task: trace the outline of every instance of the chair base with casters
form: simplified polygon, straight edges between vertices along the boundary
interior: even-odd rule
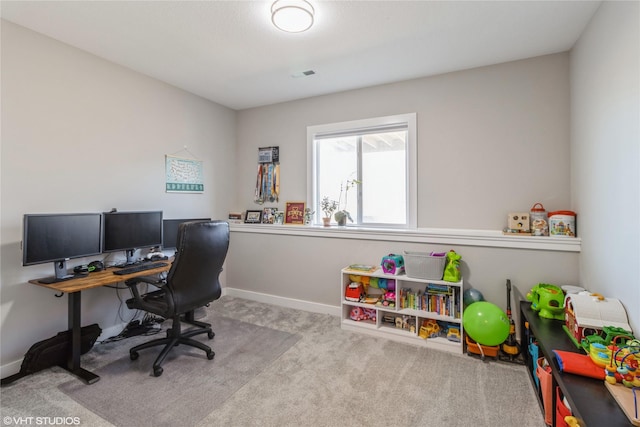
[[[167,330],[167,336],[162,338],[143,343],[130,349],[130,360],[136,360],[139,356],[139,351],[145,349],[161,345],[166,345],[157,357],[153,364],[153,374],[157,377],[163,373],[162,363],[169,353],[172,348],[181,344],[198,348],[204,351],[209,360],[214,359],[215,353],[210,347],[202,343],[191,338],[193,336],[206,333],[209,339],[213,339],[215,335],[210,326],[204,322],[200,322],[190,319],[193,321],[185,320],[189,323],[206,326],[196,329],[191,329],[183,332],[181,329],[181,319],[178,317],[173,319],[173,324],[171,329]]]

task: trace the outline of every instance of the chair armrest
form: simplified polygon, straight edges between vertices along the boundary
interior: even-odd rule
[[[149,284],[153,285],[161,289],[166,283],[161,279],[157,279],[152,277],[146,276],[138,276],[125,281],[126,286],[128,286],[134,298],[139,301],[142,301],[143,299],[139,292],[138,285],[142,283]]]

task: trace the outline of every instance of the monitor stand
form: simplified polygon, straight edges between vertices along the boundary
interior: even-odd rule
[[[54,261],[54,268],[55,276],[37,280],[41,283],[46,284],[50,284],[63,281],[69,280],[75,277],[73,274],[68,274],[66,259],[64,260]]]

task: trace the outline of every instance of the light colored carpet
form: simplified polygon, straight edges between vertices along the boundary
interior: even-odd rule
[[[157,427],[164,426],[169,427],[182,425],[183,420],[198,421],[223,404],[226,399],[272,363],[277,358],[299,340],[300,336],[212,314],[206,320],[211,323],[216,335],[213,340],[208,340],[206,334],[193,337],[212,347],[216,354],[214,360],[209,361],[203,351],[187,346],[180,346],[173,348],[163,363],[164,373],[158,378],[151,376],[153,362],[163,346],[141,350],[137,361],[131,361],[128,355],[94,371],[102,378],[97,383],[88,386],[73,378],[59,387],[62,391],[87,408],[117,426]]]
[[[207,316],[222,316],[300,336],[297,342],[214,409],[212,405],[203,418],[185,416],[178,425],[199,427],[210,426],[379,426],[490,427],[499,426],[544,427],[543,418],[524,366],[492,361],[484,362],[466,355],[457,355],[395,342],[341,330],[338,317],[278,307],[226,296],[211,304]],[[105,427],[113,425],[60,391],[57,386],[70,380],[69,374],[55,367],[20,380],[11,386],[2,389],[2,416],[78,416],[82,426]],[[135,337],[121,342],[99,345],[83,357],[83,366],[95,370],[127,355],[128,348],[149,337]],[[169,361],[162,376],[158,378],[144,376],[155,384],[133,401],[152,400],[160,407],[171,406],[154,398],[175,361]],[[212,341],[217,359],[202,362],[216,363],[222,349],[217,337]]]

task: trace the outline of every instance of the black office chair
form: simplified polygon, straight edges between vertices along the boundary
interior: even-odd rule
[[[171,349],[180,344],[184,344],[199,348],[205,351],[209,360],[213,359],[215,354],[211,348],[204,344],[191,338],[196,335],[206,333],[211,340],[215,335],[210,324],[193,320],[193,313],[195,309],[202,307],[219,298],[221,294],[219,278],[229,245],[229,224],[223,221],[193,221],[180,224],[178,230],[177,249],[173,263],[164,281],[148,277],[136,277],[126,281],[134,297],[125,302],[130,309],[140,309],[167,319],[172,319],[173,323],[165,338],[153,340],[134,347],[130,349],[130,360],[135,360],[140,356],[137,351],[159,345],[165,345],[153,364],[153,375],[159,377],[163,371],[161,365]],[[159,287],[159,290],[141,294],[137,286],[143,282]],[[192,329],[181,331],[181,321],[196,325]]]

